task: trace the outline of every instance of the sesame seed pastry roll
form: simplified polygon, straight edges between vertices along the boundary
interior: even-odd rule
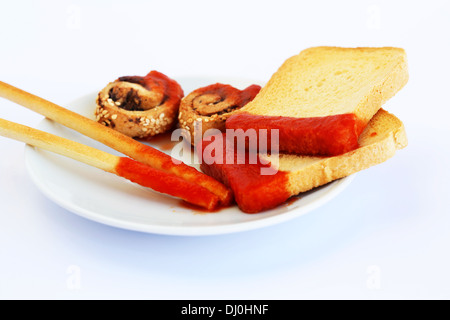
[[[147,138],[170,130],[176,123],[180,102],[184,95],[182,88],[178,83],[160,72],[152,71],[144,77],[136,76],[131,76],[121,77],[115,81],[109,84],[98,94],[97,103],[97,108],[95,112],[97,121],[128,136],[135,138]]]
[[[254,99],[261,89],[260,85],[252,85],[243,90],[240,90],[229,85],[217,83],[212,85],[200,88],[192,92],[181,101],[179,116],[179,124],[181,128],[189,131],[191,136],[191,144],[195,144],[194,133],[194,128],[200,128],[201,123],[201,133],[203,138],[206,131],[210,129],[217,129],[225,132],[225,123],[228,118],[241,108]]]

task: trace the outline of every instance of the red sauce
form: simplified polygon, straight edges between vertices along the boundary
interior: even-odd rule
[[[192,213],[197,214],[204,214],[217,213],[221,211],[227,207],[216,207],[215,209],[211,210],[206,209],[192,204],[185,201],[180,201],[179,204],[179,206],[186,209],[191,210]]]
[[[163,151],[169,151],[173,149],[174,147],[178,142],[168,141],[168,142],[163,144],[159,144],[158,148]]]
[[[200,172],[195,168],[179,162],[174,162],[174,159],[169,155],[152,147],[145,144],[140,144],[134,148],[134,158],[138,161],[149,165],[167,173],[171,173],[179,177],[196,185],[197,187],[202,186],[220,198],[221,205],[227,205],[233,200],[232,192],[224,185],[218,181]]]
[[[301,118],[281,117],[252,115],[247,113],[232,115],[226,122],[226,129],[242,129],[245,131],[249,129],[255,129],[257,134],[261,128],[269,130],[274,129],[279,129],[279,146],[280,152],[284,152],[298,154],[320,156],[333,156],[345,153],[358,148],[358,138],[364,127],[354,114],[350,114],[334,115],[325,117]]]
[[[115,169],[117,174],[118,175],[143,186],[148,187],[156,191],[180,198],[190,203],[204,208],[208,210],[214,210],[219,205],[219,198],[215,195],[199,185],[185,180],[174,175],[153,168],[131,159],[125,157],[121,157]]]
[[[157,71],[152,71],[144,77],[138,76],[130,76],[120,77],[117,81],[122,81],[134,83],[138,84],[149,90],[161,93],[165,96],[163,103],[165,104],[174,105],[178,108],[184,93],[180,85],[176,81]]]
[[[160,134],[143,139],[139,139],[141,140],[150,143],[153,147],[157,147],[158,148],[162,151],[168,151],[172,150],[175,145],[179,143],[179,141],[172,141],[171,138],[172,132],[168,132],[166,133]]]
[[[235,158],[233,164],[226,164],[226,154],[232,151],[227,149],[226,143],[224,143],[222,150],[215,150],[222,153],[220,155],[214,154],[214,158],[222,157],[224,164],[215,163],[209,164],[212,160],[204,151],[207,146],[215,140],[210,141],[204,141],[202,144],[203,162],[201,167],[204,172],[227,185],[233,190],[235,196],[235,200],[241,210],[247,213],[256,213],[273,208],[287,200],[291,196],[287,189],[288,178],[286,173],[279,171],[273,175],[261,175],[261,168],[269,168],[271,164],[264,164],[258,159],[257,164],[249,164],[249,154],[245,152],[237,152],[235,149],[234,156]],[[245,160],[245,164],[238,164],[238,160]],[[223,137],[225,142],[226,137],[224,133]]]
[[[192,93],[198,96],[209,94],[214,94],[220,96],[221,100],[234,109],[238,109],[241,108],[254,99],[261,89],[261,86],[257,85],[252,85],[243,90],[240,90],[229,85],[218,83],[200,88],[196,90]]]
[[[294,196],[290,198],[286,201],[285,205],[288,206],[292,205],[293,204],[302,198],[300,197],[302,196]]]

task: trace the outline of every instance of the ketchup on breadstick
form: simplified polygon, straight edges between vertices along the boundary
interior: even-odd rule
[[[140,162],[162,171],[173,174],[186,181],[201,186],[204,190],[205,196],[212,194],[218,197],[221,205],[229,205],[233,199],[232,191],[221,183],[190,166],[176,161],[168,155],[156,149],[141,143],[127,136],[101,124],[32,94],[0,81],[0,96],[19,104],[71,129],[75,130],[116,150]]]

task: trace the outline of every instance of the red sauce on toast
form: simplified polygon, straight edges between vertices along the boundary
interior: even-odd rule
[[[257,163],[253,164],[249,163],[249,153],[244,151],[240,152],[234,151],[234,163],[228,164],[226,160],[227,153],[231,152],[227,147],[226,143],[223,144],[223,149],[215,152],[221,152],[221,155],[214,154],[215,159],[222,157],[222,163],[213,163],[208,154],[204,150],[215,140],[211,139],[211,141],[203,141],[201,150],[203,161],[201,165],[202,171],[216,179],[222,182],[233,190],[235,196],[235,200],[241,210],[247,213],[256,213],[273,208],[284,202],[291,196],[286,187],[288,182],[288,178],[285,172],[279,171],[272,175],[264,175],[260,172],[262,168],[271,168],[270,164],[265,164],[258,159]],[[223,133],[223,142],[227,136]],[[244,164],[237,164],[241,162],[245,162]],[[247,158],[242,161],[242,157]]]
[[[279,148],[280,152],[317,156],[333,156],[342,154],[358,148],[358,139],[365,126],[354,114],[343,114],[324,117],[302,118],[252,115],[247,113],[241,113],[232,116],[226,121],[226,129],[242,129],[245,131],[249,129],[255,129],[258,135],[259,129],[264,129],[268,130],[275,129],[279,129]],[[268,143],[270,146],[270,139]]]

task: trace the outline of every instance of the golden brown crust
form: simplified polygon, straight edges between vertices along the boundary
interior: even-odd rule
[[[219,130],[225,132],[225,123],[228,118],[237,112],[257,95],[261,88],[259,85],[253,85],[241,91],[229,85],[217,83],[206,87],[200,88],[192,92],[181,101],[178,118],[179,122],[181,128],[189,131],[191,142],[194,146],[196,140],[194,134],[201,133],[199,140],[204,137],[208,130],[213,129]],[[210,132],[214,134],[218,132]]]
[[[97,108],[95,112],[96,120],[106,126],[108,126],[128,136],[136,138],[144,138],[156,135],[165,132],[171,128],[176,118],[177,110],[171,106],[156,106],[148,102],[153,100],[147,97],[147,90],[136,84],[121,82],[112,82],[100,92],[97,99]],[[109,94],[109,90],[119,90],[123,91],[127,88],[127,92],[132,94],[128,96],[135,96],[136,104],[149,109],[140,111],[134,110],[127,110],[121,107],[124,99],[122,95],[117,101],[113,100]]]
[[[176,121],[178,113],[179,104],[183,95],[181,88],[176,82],[158,73],[153,71],[145,77],[123,77],[114,82],[108,84],[98,95],[97,99],[96,120],[102,124],[133,138],[147,138],[167,131],[172,128]],[[171,81],[172,86],[177,87],[172,91],[170,86],[165,86],[166,81]]]
[[[404,51],[400,51],[402,54],[398,63],[393,69],[392,72],[377,85],[375,85],[359,103],[355,111],[356,116],[364,123],[368,123],[371,119],[384,104],[398,93],[407,83],[409,79],[408,65]]]
[[[80,143],[42,131],[6,120],[0,119],[0,135],[23,142],[30,145],[59,154],[95,167],[111,173],[115,173],[115,168],[119,160],[119,157]]]

